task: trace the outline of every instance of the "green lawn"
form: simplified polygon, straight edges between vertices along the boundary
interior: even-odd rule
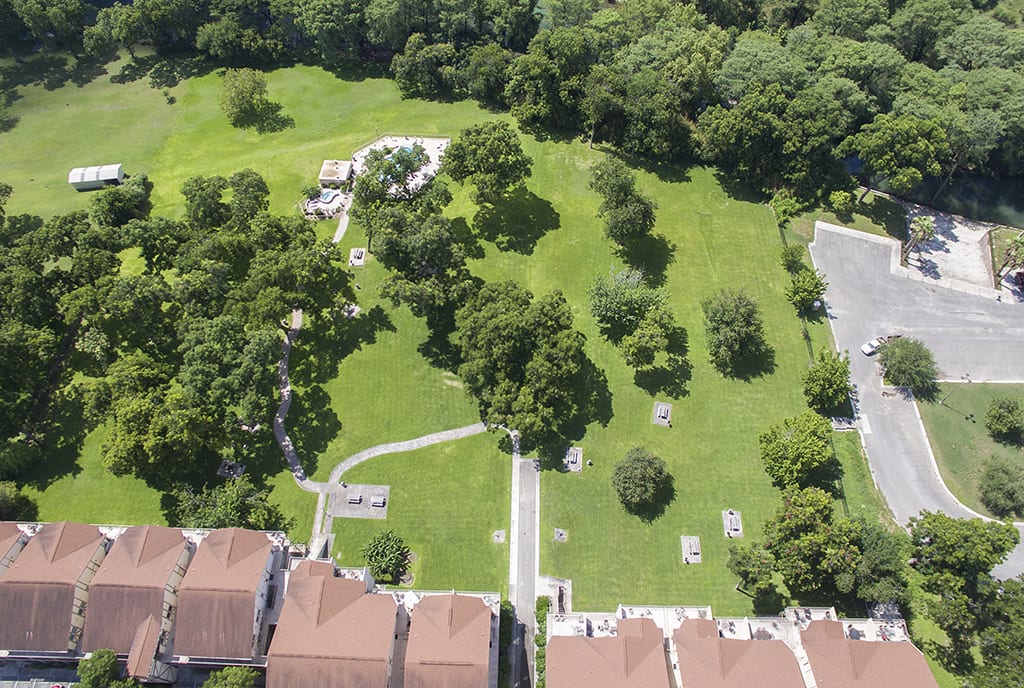
[[[101,465],[100,447],[109,429],[104,425],[87,434],[77,455],[59,451],[48,454],[48,460],[25,476],[23,491],[38,504],[40,521],[70,520],[89,523],[122,524],[167,524],[161,509],[161,493],[140,480],[130,476],[117,477],[111,474]]]
[[[394,528],[418,558],[409,570],[414,576],[413,586],[420,589],[451,589],[507,592],[508,566],[508,543],[496,544],[492,537],[494,531],[509,529],[511,468],[508,456],[496,450],[495,435],[483,434],[406,453],[381,456],[360,465],[344,475],[349,483],[390,484],[388,515],[384,520],[360,519],[334,519],[335,551],[342,566],[363,566],[360,549],[377,531]]]
[[[814,222],[818,220],[855,229],[880,236],[903,240],[906,229],[906,219],[904,210],[898,203],[886,197],[870,192],[863,202],[856,205],[854,213],[839,215],[824,206],[819,206],[798,215],[791,220],[787,229],[787,236],[792,241],[806,244],[813,240]]]
[[[169,104],[166,98],[145,79],[123,84],[112,82],[110,76],[119,72],[122,63],[111,63],[102,75],[74,73],[75,61],[65,56],[38,55],[16,68],[21,81],[8,79],[2,85],[16,88],[17,96],[8,111],[19,120],[14,130],[0,135],[0,159],[4,160],[0,178],[15,189],[6,207],[7,215],[29,213],[46,217],[86,207],[92,194],[76,192],[67,182],[67,173],[72,167],[121,162],[128,174],[151,171],[154,159],[178,124],[181,106]],[[0,74],[10,75],[14,64],[10,59],[0,62]],[[77,84],[92,76],[96,77],[81,85]]]
[[[980,499],[977,484],[985,460],[994,454],[1024,460],[1021,449],[994,441],[985,427],[985,417],[991,400],[998,396],[1013,396],[1024,400],[1024,384],[941,383],[937,398],[945,402],[919,402],[919,407],[943,480],[956,497],[971,508],[984,514],[988,513]]]
[[[834,432],[833,439],[836,455],[843,468],[843,499],[837,502],[837,512],[852,518],[862,517],[867,520],[878,520],[889,526],[896,525],[881,494],[875,487],[866,457],[861,447],[859,432]]]
[[[594,463],[581,474],[543,473],[541,572],[572,578],[579,609],[610,609],[620,602],[713,604],[718,614],[749,613],[750,601],[733,590],[719,512],[729,507],[742,511],[747,537],[755,538],[779,499],[759,463],[756,436],[768,425],[805,409],[799,378],[815,350],[830,343],[824,321],[809,322],[809,341],[783,292],[789,281],[779,264],[780,236],[769,209],[752,199],[726,192],[713,170],[700,166],[638,170],[638,185],[659,203],[657,235],[643,250],[643,263],[668,289],[677,320],[688,331],[691,368],[635,375],[612,345],[603,340],[588,310],[586,293],[594,278],[622,268],[595,215],[599,199],[587,187],[589,167],[606,153],[573,140],[540,140],[524,134],[523,146],[536,163],[525,188],[484,228],[470,268],[485,280],[517,279],[536,294],[562,289],[587,340],[586,352],[606,378],[604,410],[575,439]],[[173,87],[173,106],[144,80],[118,86],[105,75],[79,87],[22,86],[12,111],[22,122],[0,138],[7,180],[16,187],[8,212],[57,212],[81,206],[89,199],[66,186],[67,158],[122,159],[130,172],[145,171],[155,184],[154,213],[181,215],[180,183],[190,175],[228,174],[248,166],[267,177],[273,212],[290,212],[302,187],[314,180],[323,158],[343,157],[383,133],[455,135],[467,125],[497,117],[469,103],[402,101],[392,81],[370,78],[340,79],[318,68],[299,66],[268,74],[269,95],[295,125],[265,136],[230,127],[218,108],[219,76],[213,72]],[[476,422],[478,412],[455,376],[430,359],[423,322],[377,296],[384,270],[371,259],[366,267],[352,269],[361,314],[336,335],[310,317],[292,355],[292,370],[296,396],[287,424],[309,474],[323,480],[336,463],[364,448]],[[391,484],[393,505],[388,522],[338,521],[338,547],[344,563],[356,563],[358,548],[376,527],[395,526],[421,558],[414,568],[417,587],[504,589],[507,551],[490,543],[490,533],[508,522],[508,465],[491,434],[410,454],[373,459],[345,479]],[[160,522],[159,494],[131,490],[98,467],[99,436],[93,433],[61,473],[33,488],[45,516],[107,521]],[[760,301],[773,353],[772,372],[742,380],[724,378],[708,365],[699,302],[724,287],[744,287]],[[621,511],[610,488],[611,466],[635,443],[661,454],[675,477],[676,497],[660,518],[649,524]],[[316,497],[296,489],[287,470],[267,477],[274,499],[295,522],[292,537],[307,540]],[[877,509],[863,461],[843,435],[836,446],[847,467],[847,503],[851,511]],[[681,564],[679,535],[701,535],[706,563],[688,568]],[[674,402],[673,429],[653,426],[649,419],[655,398]],[[451,217],[472,226],[474,210],[466,190],[456,187]],[[88,118],[88,104],[116,108],[113,124]],[[343,252],[366,243],[359,225],[353,224],[342,243]],[[556,546],[549,537],[555,526],[569,530],[569,542]],[[33,157],[38,137],[53,137],[47,156]],[[316,229],[322,237],[332,235],[335,223],[323,222]],[[50,187],[37,189],[29,179],[46,179]],[[865,223],[892,221],[877,213]],[[482,457],[469,471],[466,456]]]

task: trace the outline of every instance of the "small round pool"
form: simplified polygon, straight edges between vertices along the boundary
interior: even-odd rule
[[[330,203],[341,194],[339,191],[332,189],[322,189],[320,196],[320,200],[326,203]]]

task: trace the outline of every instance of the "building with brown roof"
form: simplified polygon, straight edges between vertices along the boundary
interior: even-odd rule
[[[395,640],[404,613],[390,594],[370,594],[372,579],[362,580],[335,578],[333,566],[325,562],[303,562],[289,577],[285,601],[268,654],[267,669],[267,686],[358,686],[362,688],[386,688],[390,681]]]
[[[95,526],[66,522],[46,524],[32,537],[0,581],[0,649],[16,652],[37,653],[65,653],[76,650],[81,633],[90,584],[105,555],[108,542]]]
[[[119,654],[131,654],[135,665],[141,668],[143,678],[150,676],[151,664],[159,647],[165,645],[171,630],[178,599],[178,592],[194,549],[180,530],[156,526],[140,526],[127,528],[116,540],[92,582],[82,646],[84,652],[107,648]]]
[[[29,539],[29,536],[19,528],[17,524],[12,522],[0,522],[0,579],[4,574],[14,561],[18,554],[23,550]]]
[[[670,682],[668,663],[663,634],[652,619],[646,618],[618,619],[616,634],[607,637],[567,636],[554,636],[549,640],[546,658],[546,677],[548,688],[578,688],[585,685],[589,688],[669,688]]]
[[[181,657],[249,661],[261,657],[266,613],[273,596],[271,585],[284,562],[285,554],[265,533],[241,529],[225,529],[211,532],[201,542],[184,577],[179,592],[173,647],[174,654]]]
[[[496,616],[481,597],[453,594],[427,595],[413,608],[404,665],[404,684],[406,688],[482,688],[497,685],[497,657]]]
[[[751,686],[770,686],[774,688],[804,688],[804,681],[796,659],[790,648],[781,640],[728,639],[720,636],[717,622],[710,619],[687,619],[672,633],[678,659],[678,669],[682,688],[747,688]]]
[[[818,688],[937,688],[937,683],[921,652],[911,642],[895,642],[852,640],[847,638],[842,621],[814,620],[801,633],[801,640]]]

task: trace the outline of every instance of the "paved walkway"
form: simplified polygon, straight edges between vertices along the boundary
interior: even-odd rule
[[[830,284],[826,294],[829,321],[838,349],[851,351],[851,380],[859,389],[859,428],[874,480],[901,526],[923,510],[940,511],[956,517],[970,518],[978,515],[957,500],[947,488],[940,475],[914,398],[883,385],[876,358],[864,356],[858,349],[866,340],[883,334],[901,333],[924,341],[933,352],[943,377],[954,379],[969,372],[973,381],[1024,380],[1024,362],[1015,345],[1024,335],[1024,306],[993,299],[994,290],[943,278],[936,281],[914,278],[915,272],[899,266],[899,242],[817,222],[814,242],[810,247],[815,266],[824,272]],[[1024,571],[1024,543],[993,571],[998,577],[1012,577]]]
[[[534,651],[536,589],[539,575],[539,516],[540,494],[539,462],[535,459],[520,457],[518,432],[506,430],[512,439],[513,449],[512,459],[511,502],[509,550],[509,598],[515,611],[515,622],[509,653],[511,660],[511,687],[516,688],[528,688],[532,684]]]

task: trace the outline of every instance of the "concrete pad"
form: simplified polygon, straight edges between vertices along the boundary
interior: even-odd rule
[[[563,465],[566,471],[577,472],[582,472],[583,462],[583,449],[579,447],[569,447],[563,460]]]
[[[554,528],[554,542],[567,542],[568,534],[566,530],[558,528]]]
[[[367,249],[364,247],[355,247],[350,250],[349,265],[352,266],[364,266],[367,254]]]
[[[665,402],[655,402],[652,414],[652,423],[655,424],[667,427],[671,427],[671,422],[672,404]]]
[[[946,213],[910,203],[904,203],[908,225],[916,217],[926,217],[932,220],[936,230],[936,238],[915,248],[908,257],[908,266],[925,276],[939,282],[944,279],[953,280],[987,288],[993,288],[993,277],[988,234],[993,225]]]
[[[506,542],[506,530],[497,530],[493,532],[492,538],[493,542],[497,544],[502,544]]]
[[[731,538],[743,538],[743,530],[741,512],[730,509],[721,511],[723,526],[723,530],[726,537]]]
[[[683,535],[681,537],[682,555],[684,564],[697,564],[702,563],[702,554],[699,536],[691,536]]]
[[[390,489],[389,485],[364,485],[343,483],[332,487],[328,507],[330,518],[358,518],[381,519],[386,518],[389,501]]]

